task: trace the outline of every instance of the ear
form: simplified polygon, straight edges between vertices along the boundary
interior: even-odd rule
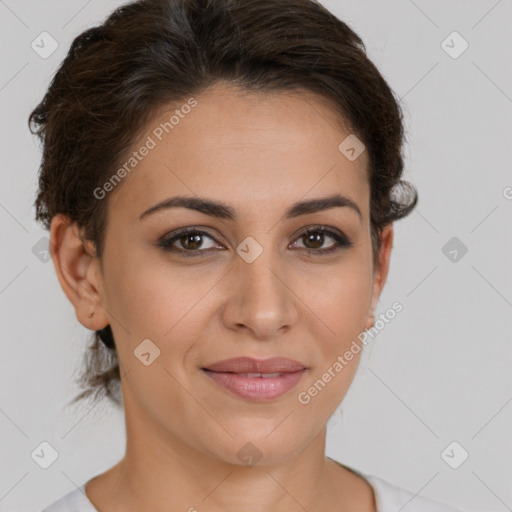
[[[68,217],[58,213],[52,220],[50,230],[50,252],[59,282],[64,292],[74,307],[77,318],[84,327],[93,330],[100,330],[110,323],[104,307],[104,298],[102,292],[102,276],[98,258],[96,258],[94,244],[88,241],[83,240],[81,232],[76,223],[71,223]]]
[[[370,308],[367,320],[365,325],[365,329],[369,329],[374,325],[375,319],[374,312],[376,308],[378,300],[383,289],[388,274],[391,252],[393,241],[393,223],[386,225],[381,234],[381,246],[378,258],[378,260],[375,265],[373,275],[373,285]]]

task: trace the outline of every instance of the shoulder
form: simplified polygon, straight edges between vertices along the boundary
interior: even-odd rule
[[[363,475],[373,488],[375,497],[377,512],[395,512],[402,509],[408,512],[464,512],[447,505],[437,502],[394,485],[378,477],[371,475]]]
[[[87,497],[84,490],[85,484],[80,487],[70,492],[41,511],[44,512],[97,512],[96,508],[92,504]]]

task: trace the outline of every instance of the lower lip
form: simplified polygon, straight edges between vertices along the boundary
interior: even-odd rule
[[[304,369],[299,371],[283,373],[281,376],[268,378],[258,377],[251,378],[232,373],[213,372],[208,370],[203,370],[203,372],[221,386],[242,398],[252,401],[265,401],[275,399],[280,397],[295,387],[306,370]]]

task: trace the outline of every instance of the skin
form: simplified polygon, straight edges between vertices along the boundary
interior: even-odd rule
[[[360,351],[306,406],[297,400],[298,393],[308,389],[348,349],[359,333],[373,325],[373,313],[386,279],[393,237],[392,224],[384,229],[378,262],[372,262],[366,151],[350,162],[337,147],[350,132],[343,130],[333,109],[324,100],[309,93],[252,94],[220,84],[196,96],[198,104],[136,167],[108,197],[108,218],[102,270],[91,245],[82,241],[80,229],[61,215],[54,216],[51,227],[52,257],[61,286],[74,307],[78,320],[91,331],[112,325],[121,368],[127,439],[126,454],[117,465],[88,482],[85,493],[98,509],[106,511],[172,510],[278,512],[334,510],[364,512],[376,510],[370,483],[325,457],[326,423],[347,392],[359,365]],[[291,357],[310,368],[296,387],[278,399],[260,403],[249,402],[224,390],[201,372],[199,368],[230,357],[247,356],[263,359],[276,355]],[[219,219],[183,207],[163,210],[139,220],[140,213],[174,195],[199,196],[225,202],[238,211],[237,221]],[[188,258],[156,246],[159,238],[185,227],[207,228],[214,238],[203,237],[198,252],[213,248],[208,254]],[[295,201],[328,196],[335,192],[350,197],[361,209],[362,219],[349,207],[337,207],[282,221],[283,212]],[[323,244],[309,244],[300,234],[318,224],[343,232],[353,245],[331,254],[305,256],[305,248],[327,248],[337,243],[326,233]],[[249,235],[263,247],[263,253],[250,265],[236,253],[236,247]],[[147,367],[134,355],[134,349],[147,337],[160,349],[160,356]],[[255,445],[262,457],[254,466],[246,466],[236,454],[248,441]],[[169,119],[176,104],[161,110],[134,146],[138,149],[159,123]],[[173,246],[186,252],[178,240]]]

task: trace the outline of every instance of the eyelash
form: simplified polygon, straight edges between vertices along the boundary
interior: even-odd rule
[[[193,250],[179,249],[171,245],[185,235],[197,235],[206,236],[218,243],[210,233],[193,228],[185,228],[172,235],[171,237],[161,239],[157,245],[167,252],[177,252],[186,257],[196,257],[204,253],[208,253],[214,249],[199,249]],[[345,237],[322,226],[315,226],[304,231],[295,239],[298,240],[305,235],[313,233],[321,233],[334,239],[337,242],[332,247],[325,249],[311,249],[307,248],[303,249],[307,256],[324,255],[330,254],[350,247],[354,244]]]

